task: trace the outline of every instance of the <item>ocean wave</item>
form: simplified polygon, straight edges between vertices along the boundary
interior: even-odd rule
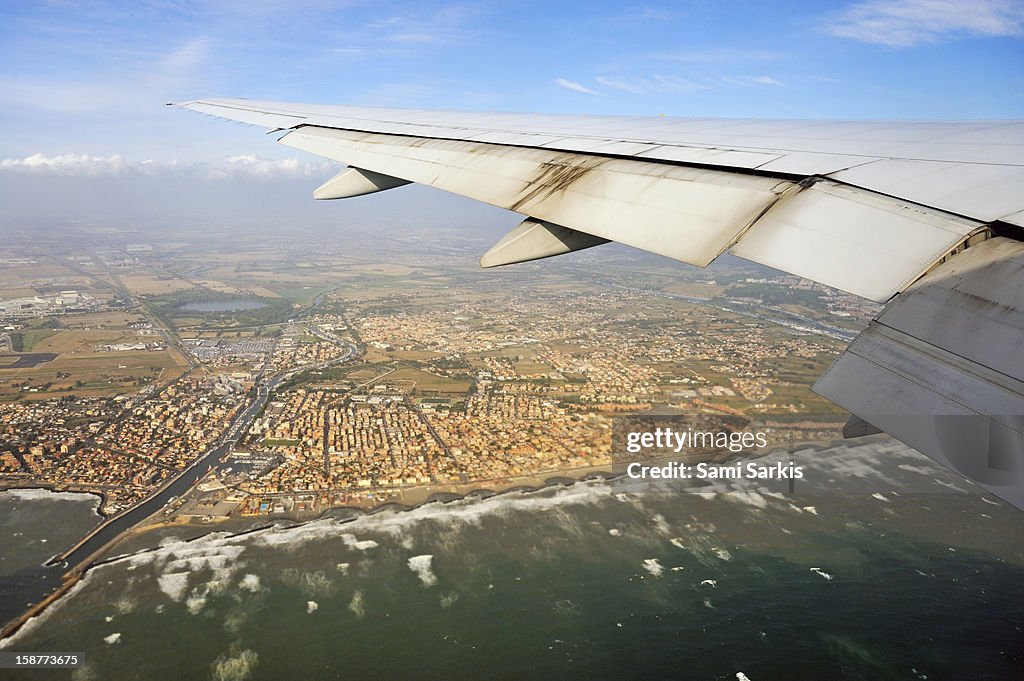
[[[353,594],[352,598],[349,603],[348,608],[359,620],[365,615],[364,598],[362,590],[356,590]]]
[[[248,573],[239,581],[239,588],[254,593],[259,592],[261,589],[260,577],[256,574]]]
[[[189,613],[193,615],[197,615],[204,609],[207,602],[207,598],[205,592],[202,590],[196,590],[186,599],[186,607]]]
[[[71,671],[71,681],[95,681],[99,678],[93,667],[89,662],[85,662],[83,665]]]
[[[658,559],[650,558],[652,559],[645,559],[642,564],[644,569],[653,576],[658,577],[663,576],[664,568],[660,563]]]
[[[305,571],[294,568],[287,568],[281,571],[281,580],[287,585],[298,589],[308,597],[327,597],[333,595],[338,588],[324,570]]]
[[[816,574],[828,581],[832,581],[834,579],[833,575],[832,575],[818,567],[812,567],[808,570]]]
[[[94,511],[98,511],[101,501],[100,496],[94,493],[62,491],[56,491],[40,488],[17,488],[0,491],[0,498],[8,497],[15,501],[47,501],[52,500],[87,501],[92,502]]]
[[[234,570],[238,565],[238,560],[245,548],[242,537],[224,532],[215,532],[192,540],[182,540],[176,537],[164,538],[157,549],[143,551],[113,560],[108,564],[113,564],[127,561],[131,569],[153,564],[163,570],[173,572],[186,570],[197,571],[206,569],[215,570]]]
[[[369,539],[363,540],[359,540],[355,535],[349,534],[342,534],[341,538],[345,545],[360,551],[366,551],[375,548],[379,546],[378,542]]]
[[[189,573],[185,572],[179,573],[167,573],[159,575],[157,580],[160,590],[172,600],[178,602],[182,600],[188,588]]]
[[[433,556],[429,554],[425,554],[409,558],[407,562],[409,569],[413,571],[419,578],[424,587],[431,587],[437,584],[437,579],[432,569]]]
[[[657,532],[665,536],[672,534],[671,528],[663,515],[659,514],[655,514],[651,519]]]
[[[455,591],[445,594],[440,595],[440,604],[443,609],[449,609],[459,600],[460,594]]]
[[[731,491],[721,494],[721,498],[727,502],[750,506],[759,509],[764,509],[768,507],[768,499],[760,492],[748,490],[731,490]]]
[[[248,649],[238,649],[235,647],[218,657],[211,665],[211,675],[214,681],[244,681],[250,677],[258,663],[258,655],[255,651]]]
[[[125,595],[123,595],[113,603],[115,610],[122,615],[129,614],[134,611],[137,606],[137,601]]]

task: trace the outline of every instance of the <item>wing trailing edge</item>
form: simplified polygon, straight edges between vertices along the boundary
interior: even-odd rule
[[[740,172],[476,142],[419,138],[302,126],[280,138],[282,144],[344,162],[381,175],[424,184],[472,198],[599,238],[629,245],[702,267],[726,251],[881,303],[890,299],[973,235],[987,229],[983,223],[822,178],[810,178],[801,182]]]

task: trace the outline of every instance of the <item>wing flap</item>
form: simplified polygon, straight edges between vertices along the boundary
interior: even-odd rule
[[[984,226],[977,222],[827,180],[799,185],[783,180],[740,173],[495,144],[354,132],[306,125],[283,136],[281,143],[384,175],[429,185],[601,238],[627,244],[698,266],[706,266],[727,248],[734,254],[880,302],[886,301]]]
[[[936,268],[892,302],[850,346],[814,386],[816,392],[1020,508],[1024,508],[1024,354],[1020,350],[1024,311],[1019,274],[1024,268],[1024,243],[996,237],[975,245]],[[947,301],[936,315],[935,301]]]
[[[818,182],[803,191],[793,193],[775,205],[747,231],[731,250],[733,254],[880,302],[886,302],[972,234],[984,228],[980,223],[907,203],[886,196],[825,180]]]
[[[304,126],[283,136],[280,143],[382,174],[432,186],[602,238],[616,241],[704,267],[720,254],[793,184],[777,179],[719,171],[555,151],[470,142],[395,136]]]

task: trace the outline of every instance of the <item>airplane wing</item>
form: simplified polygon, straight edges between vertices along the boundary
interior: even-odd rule
[[[208,99],[181,104],[184,108],[280,132],[279,143],[345,163],[350,166],[313,192],[319,200],[352,197],[417,182],[524,214],[527,218],[484,255],[480,264],[490,267],[552,256],[616,241],[702,267],[727,252],[885,304],[881,312],[813,387],[816,392],[855,414],[844,432],[849,436],[885,431],[1022,509],[1024,503],[1024,121],[950,122],[845,122],[477,113],[307,105],[237,99]]]

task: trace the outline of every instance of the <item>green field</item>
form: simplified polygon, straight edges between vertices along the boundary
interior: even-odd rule
[[[317,296],[330,290],[329,288],[320,286],[302,286],[304,287],[282,288],[283,289],[273,288],[272,290],[283,298],[294,303],[298,303],[304,306],[310,306]]]
[[[56,329],[27,329],[22,331],[18,331],[10,333],[11,343],[15,352],[31,352],[36,345],[42,341],[58,333]]]
[[[266,447],[290,447],[297,446],[301,441],[297,439],[274,439],[268,438],[263,440],[261,444]]]

